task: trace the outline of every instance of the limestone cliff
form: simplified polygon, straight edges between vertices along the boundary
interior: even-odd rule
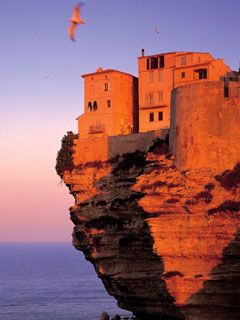
[[[116,298],[120,307],[131,311],[140,319],[234,320],[239,319],[240,309],[240,237],[239,233],[240,223],[240,163],[231,170],[221,173],[208,168],[188,171],[179,171],[174,167],[172,157],[161,147],[152,148],[150,153],[138,152],[128,154],[106,161],[90,162],[82,164],[73,163],[62,171],[62,176],[76,202],[70,209],[71,219],[75,225],[73,233],[73,245],[83,252],[87,260],[91,261],[104,284],[108,293]]]

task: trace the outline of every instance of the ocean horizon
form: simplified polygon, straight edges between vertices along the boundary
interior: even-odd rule
[[[101,281],[97,276],[91,263],[87,262],[82,253],[76,250],[71,243],[63,242],[32,242],[33,243],[0,242],[0,320],[98,320],[102,312],[105,311],[111,316],[118,314],[121,316],[127,316],[131,315],[129,312],[118,308],[116,300],[112,297],[108,295]]]

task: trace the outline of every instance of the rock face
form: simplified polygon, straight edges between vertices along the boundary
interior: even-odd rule
[[[83,252],[87,260],[91,261],[104,284],[108,293],[116,298],[120,307],[132,311],[134,315],[141,319],[235,320],[239,319],[240,309],[240,179],[240,165],[223,173],[216,172],[212,169],[202,169],[187,171],[180,171],[176,169],[170,156],[162,154],[161,150],[157,149],[147,154],[137,152],[103,162],[75,165],[72,171],[66,170],[62,176],[75,199],[75,205],[70,208],[71,219],[75,225],[73,233],[73,245]]]

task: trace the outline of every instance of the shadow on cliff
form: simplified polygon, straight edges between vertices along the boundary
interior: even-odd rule
[[[164,271],[163,259],[153,252],[153,240],[146,218],[151,216],[138,205],[138,200],[145,195],[131,190],[138,176],[142,174],[148,164],[144,153],[137,151],[132,154],[127,154],[115,159],[110,164],[112,168],[111,173],[97,182],[98,194],[85,201],[71,211],[71,218],[75,225],[73,235],[73,243],[75,247],[83,252],[87,260],[91,262],[109,294],[115,297],[118,302],[119,307],[132,311],[137,318],[142,320],[171,319],[185,319],[180,311],[174,304],[174,300],[169,294],[162,276]]]
[[[209,275],[210,279],[204,282],[204,286],[201,290],[190,297],[188,304],[185,308],[185,314],[192,313],[192,308],[195,308],[196,319],[212,320],[213,319],[224,320],[228,319],[235,320],[239,319],[240,309],[240,279],[239,275],[240,259],[240,230],[238,230],[234,238],[223,251],[221,260],[217,266],[213,268]]]

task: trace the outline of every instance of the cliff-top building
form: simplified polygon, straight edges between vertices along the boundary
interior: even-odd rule
[[[100,67],[95,73],[85,74],[81,76],[84,78],[84,114],[78,117],[78,132],[81,137],[87,137],[90,135],[100,136],[105,135],[111,136],[138,132],[138,79],[130,74],[110,69],[104,70]]]
[[[191,52],[172,52],[146,56],[144,54],[144,50],[142,50],[142,56],[138,58],[139,82],[139,131],[143,132],[151,130],[157,130],[163,128],[169,128],[170,124],[170,113],[171,93],[173,89],[183,85],[200,81],[209,80],[217,81],[225,77],[230,70],[229,68],[222,59],[214,59],[209,53]]]
[[[199,82],[223,80],[232,73],[230,69],[222,59],[214,59],[211,54],[198,52],[172,52],[146,56],[142,49],[142,56],[138,58],[138,72],[139,80],[130,74],[110,69],[104,70],[100,67],[96,72],[82,75],[84,79],[84,114],[78,117],[78,132],[81,137],[96,136],[104,136],[124,135],[133,133],[159,130],[165,128],[170,128],[170,114],[171,94],[174,89],[183,85]]]

